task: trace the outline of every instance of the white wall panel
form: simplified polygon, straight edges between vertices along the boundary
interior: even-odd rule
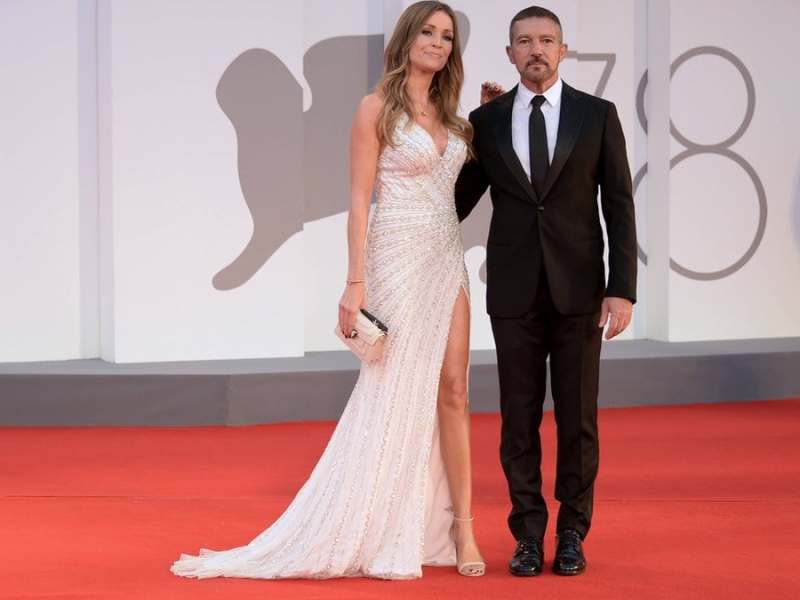
[[[3,83],[0,95],[0,271],[3,283],[0,299],[0,362],[67,359],[79,356],[81,335],[80,326],[79,178],[78,131],[78,13],[76,1],[34,2],[23,0],[6,0],[0,3],[0,79]]]
[[[796,25],[800,20],[800,4],[793,2],[764,2],[757,6],[740,0],[726,3],[673,0],[671,15],[671,45],[674,62],[689,51],[692,55],[674,73],[671,89],[672,120],[678,132],[693,143],[705,145],[671,170],[671,256],[682,265],[698,274],[686,276],[672,270],[670,284],[670,340],[726,339],[795,336],[800,335],[797,307],[800,296],[800,143],[800,120],[798,112]],[[673,158],[685,154],[688,147],[673,135]],[[699,274],[727,270],[731,272],[711,279],[699,279]],[[766,218],[762,236],[758,240],[760,218]],[[760,204],[757,189],[762,186],[764,206]],[[753,90],[748,91],[745,81],[752,77]],[[748,260],[740,262],[752,247]]]
[[[113,243],[114,353],[117,362],[230,358],[299,355],[303,353],[303,318],[297,307],[303,305],[303,249],[299,232],[284,243],[250,279],[227,291],[214,288],[212,277],[241,253],[254,231],[254,223],[242,194],[236,162],[240,155],[235,130],[217,101],[217,87],[224,72],[241,53],[252,48],[268,48],[296,77],[301,70],[302,10],[297,3],[164,1],[111,2],[109,20],[100,25],[110,27],[109,47],[101,50],[110,53],[110,124],[111,182],[109,195],[100,201],[112,203]],[[275,218],[291,219],[301,208],[300,147],[280,149],[294,154],[295,171],[280,174],[297,183],[298,197],[269,198],[276,208]],[[266,113],[277,108],[287,86],[274,88],[275,105],[254,93],[253,98]],[[295,118],[297,136],[301,136],[299,113],[280,116],[286,123]]]

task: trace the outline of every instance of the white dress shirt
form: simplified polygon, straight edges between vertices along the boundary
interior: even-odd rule
[[[520,82],[518,86],[512,110],[512,144],[523,168],[530,179],[529,120],[532,108],[530,103],[536,94]],[[560,76],[555,83],[543,93],[545,100],[541,107],[545,122],[548,150],[549,164],[552,160],[557,138],[560,115],[560,107],[563,84]]]

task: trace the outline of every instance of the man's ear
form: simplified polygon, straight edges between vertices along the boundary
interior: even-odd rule
[[[506,47],[506,53],[509,60],[512,64],[516,64],[513,58],[512,49],[510,45],[509,45],[507,46]]]
[[[562,43],[560,51],[560,56],[559,63],[564,60],[567,55],[568,50],[568,46],[566,43]]]

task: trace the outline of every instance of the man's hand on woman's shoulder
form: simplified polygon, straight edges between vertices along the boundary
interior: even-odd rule
[[[481,86],[480,104],[483,105],[491,101],[505,93],[505,91],[501,85],[493,81],[486,81]]]

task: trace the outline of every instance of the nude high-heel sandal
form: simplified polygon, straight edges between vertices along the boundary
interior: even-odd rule
[[[460,562],[454,529],[456,525],[456,522],[472,522],[475,517],[464,518],[456,516],[451,508],[449,512],[453,513],[453,522],[450,528],[449,533],[451,539],[456,546],[456,552],[457,570],[459,574],[466,576],[483,576],[485,573],[485,561],[474,561],[462,563]]]

